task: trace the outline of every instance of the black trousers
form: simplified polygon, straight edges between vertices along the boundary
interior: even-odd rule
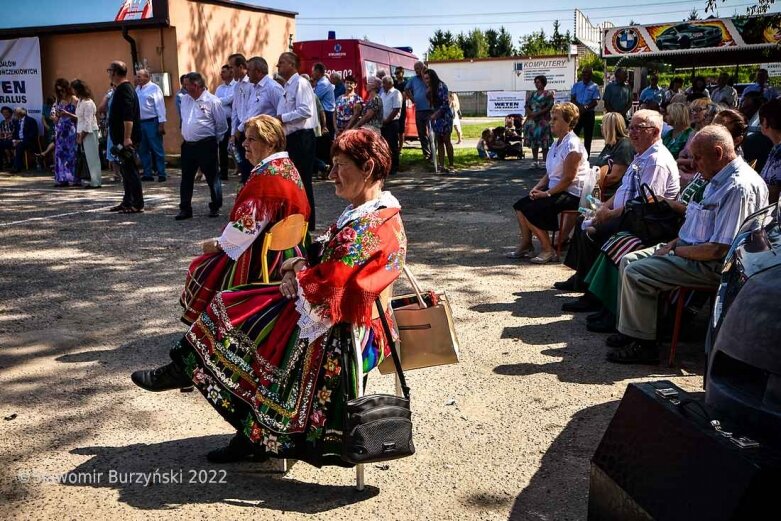
[[[325,112],[328,132],[323,134],[319,137],[316,138],[316,157],[325,164],[330,164],[330,152],[335,133],[335,129],[333,123],[333,112]]]
[[[381,134],[389,146],[391,153],[392,162],[390,174],[392,175],[397,173],[399,165],[399,158],[400,154],[399,145],[399,120],[395,120],[381,127]]]
[[[218,175],[218,143],[216,137],[212,137],[194,142],[182,142],[181,155],[182,176],[180,188],[180,210],[188,213],[192,212],[191,202],[194,188],[194,179],[199,168],[203,172],[210,190],[211,201],[208,207],[212,210],[218,210],[222,205],[221,181]]]
[[[581,129],[583,133],[584,146],[590,155],[591,149],[591,145],[593,137],[595,124],[595,113],[593,109],[582,113],[574,130],[575,135],[580,135]]]
[[[565,265],[575,270],[575,289],[583,292],[586,288],[585,279],[601,252],[601,248],[609,238],[620,230],[621,218],[617,218],[597,226],[595,234],[587,234],[581,227],[584,218],[579,217],[574,230],[572,242],[564,260]]]
[[[314,165],[316,141],[314,130],[310,129],[302,129],[287,135],[287,145],[286,149],[292,162],[296,167],[302,180],[310,206],[309,229],[314,230],[316,221],[315,214],[315,204],[312,180]]]
[[[246,153],[243,146],[245,138],[245,133],[240,131],[239,139],[235,141],[235,146],[240,160],[238,166],[241,176],[241,183],[244,184],[246,183],[252,170],[253,166],[246,157]]]
[[[140,209],[144,208],[143,189],[134,157],[125,159],[120,158],[119,164],[120,174],[122,178],[124,193],[122,202],[122,206]]]
[[[431,116],[434,111],[428,110],[416,110],[415,114],[418,136],[423,154],[426,159],[430,158],[432,153],[427,135],[427,125]]]
[[[228,129],[219,143],[219,171],[221,179],[227,179],[228,177],[229,160],[228,147],[229,141],[231,134],[231,117],[227,118]]]

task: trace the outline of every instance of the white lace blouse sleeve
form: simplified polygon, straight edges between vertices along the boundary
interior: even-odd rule
[[[264,228],[269,224],[267,220],[256,221],[255,211],[253,208],[242,215],[239,215],[235,221],[230,221],[224,230],[222,234],[217,240],[222,250],[234,261],[238,259],[250,246]]]
[[[300,328],[299,335],[299,339],[304,339],[311,342],[323,335],[331,328],[332,324],[330,320],[321,316],[306,299],[300,284],[299,283],[296,302],[296,310],[300,316],[297,324]],[[299,274],[304,272],[306,270],[302,270]]]

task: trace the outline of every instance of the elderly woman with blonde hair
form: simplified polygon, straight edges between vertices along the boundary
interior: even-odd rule
[[[348,127],[353,129],[362,128],[366,128],[377,133],[381,132],[383,117],[383,105],[381,97],[379,95],[379,90],[381,86],[381,80],[375,77],[371,76],[367,78],[367,89],[368,91],[366,100],[363,102],[360,116]]]
[[[634,158],[634,150],[628,136],[628,132],[624,118],[621,114],[614,112],[608,112],[603,116],[601,131],[606,144],[597,158],[590,160],[590,164],[600,169],[598,182],[602,189],[602,195],[603,199],[613,195],[620,184],[624,174]]]
[[[692,181],[696,173],[696,165],[690,148],[694,137],[699,130],[710,124],[715,116],[722,109],[719,105],[713,102],[708,98],[700,98],[694,100],[689,103],[689,110],[691,125],[693,129],[684,147],[676,158],[680,176],[680,180],[681,186],[685,186]]]
[[[194,259],[189,268],[180,302],[184,309],[182,321],[189,324],[195,321],[206,308],[217,292],[259,281],[261,276],[261,253],[264,236],[273,225],[292,214],[302,214],[308,220],[310,209],[304,188],[298,172],[285,150],[286,140],[284,129],[277,119],[266,115],[261,115],[248,120],[245,126],[245,139],[243,144],[248,159],[254,166],[246,183],[237,195],[230,217],[220,236],[205,241],[202,246],[204,254]],[[286,258],[301,254],[303,244],[289,250],[270,254],[267,260],[270,280],[281,280],[281,263]]]
[[[672,128],[663,135],[662,139],[664,144],[676,160],[687,142],[693,130],[691,126],[688,107],[683,103],[672,103],[667,106],[665,120]]]
[[[546,159],[546,173],[535,185],[528,194],[517,201],[514,206],[520,229],[520,244],[516,250],[508,254],[508,258],[518,258],[531,257],[531,263],[544,264],[557,258],[547,231],[558,230],[558,216],[561,211],[578,209],[582,183],[589,171],[588,155],[581,141],[573,132],[579,117],[579,110],[573,103],[567,102],[554,105],[551,111],[550,127],[554,138]],[[538,239],[541,245],[541,251],[535,257],[532,242],[532,234]]]

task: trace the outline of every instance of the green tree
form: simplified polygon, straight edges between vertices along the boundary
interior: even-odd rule
[[[463,52],[465,58],[483,58],[488,57],[488,45],[485,34],[482,30],[476,28],[466,34],[460,33],[456,38],[456,42]]]
[[[438,29],[434,32],[433,36],[429,38],[429,52],[432,52],[435,48],[442,47],[447,47],[452,45],[456,43],[452,33],[449,31],[442,32],[444,31]]]
[[[569,36],[563,35],[560,31],[560,22],[557,20],[555,20],[553,26],[553,32],[549,41],[549,44],[560,53],[564,53],[568,52],[570,41]]]
[[[500,29],[497,40],[496,51],[496,56],[503,57],[512,56],[516,53],[514,48],[511,34],[502,26]]]
[[[489,57],[497,57],[498,33],[495,29],[492,28],[485,31],[484,35],[485,35]]]
[[[547,55],[558,54],[560,51],[555,48],[545,34],[544,30],[542,30],[530,34],[521,36],[519,40],[519,52],[523,55]]]
[[[447,45],[440,45],[430,50],[427,54],[427,60],[433,61],[452,60],[459,60],[464,59],[464,54],[462,49],[455,43]]]
[[[696,8],[692,8],[690,12],[686,21],[695,21],[700,19],[700,17],[699,13]]]

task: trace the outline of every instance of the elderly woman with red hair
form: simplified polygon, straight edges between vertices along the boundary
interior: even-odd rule
[[[219,293],[170,354],[173,362],[157,370],[161,376],[146,390],[161,391],[194,384],[211,405],[238,431],[228,446],[208,453],[207,459],[218,463],[273,457],[300,459],[317,466],[328,465],[350,466],[340,458],[345,404],[356,395],[355,350],[362,352],[364,374],[378,365],[389,352],[380,320],[373,315],[376,300],[400,275],[406,256],[406,238],[397,199],[382,188],[391,166],[390,150],[380,135],[367,129],[347,130],[337,137],[332,148],[332,169],[328,177],[334,182],[336,194],[350,203],[332,226],[314,243],[308,258],[292,257],[282,265],[283,277],[280,285],[256,284]]]

